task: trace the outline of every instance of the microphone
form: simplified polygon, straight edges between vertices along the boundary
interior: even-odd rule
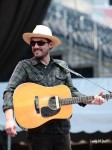
[[[62,64],[58,63],[58,65],[72,73],[79,77],[80,77],[87,80],[88,81],[97,86],[110,93],[112,93],[112,92],[99,85],[94,82],[93,82],[80,74],[67,67],[63,66]]]

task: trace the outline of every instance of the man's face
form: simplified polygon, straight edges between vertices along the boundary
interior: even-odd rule
[[[43,38],[33,38],[35,37],[32,38],[30,44],[31,42],[30,46],[31,44],[32,50],[32,51],[35,57],[41,59],[47,56],[48,54],[49,56],[49,52],[50,48],[54,47],[53,46],[53,43],[48,41],[47,39]]]

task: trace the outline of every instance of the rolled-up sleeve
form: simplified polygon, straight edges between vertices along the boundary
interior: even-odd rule
[[[13,109],[13,93],[17,86],[22,83],[25,82],[27,74],[26,73],[25,69],[22,64],[22,62],[19,62],[13,72],[8,84],[6,89],[3,94],[3,111],[5,111],[7,109]]]

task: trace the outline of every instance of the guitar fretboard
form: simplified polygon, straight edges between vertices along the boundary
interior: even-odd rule
[[[75,97],[69,98],[59,99],[59,104],[61,105],[65,105],[78,103],[91,102],[94,98],[94,96],[82,96],[80,97]],[[112,98],[112,93],[110,94],[102,95],[103,98],[107,100]]]

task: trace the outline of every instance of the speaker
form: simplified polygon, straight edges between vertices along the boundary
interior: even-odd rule
[[[112,0],[109,0],[109,5],[112,5]]]

